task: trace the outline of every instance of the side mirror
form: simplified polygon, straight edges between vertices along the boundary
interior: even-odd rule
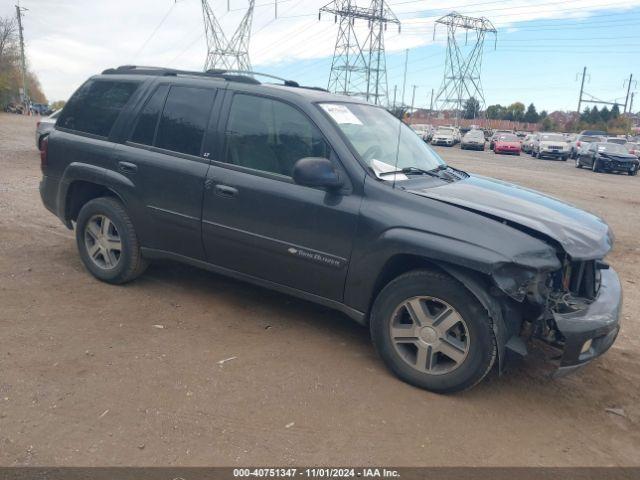
[[[335,170],[331,161],[325,158],[313,157],[299,159],[295,164],[293,170],[293,178],[296,184],[312,187],[319,187],[331,190],[338,189],[343,186],[343,182],[340,178]]]

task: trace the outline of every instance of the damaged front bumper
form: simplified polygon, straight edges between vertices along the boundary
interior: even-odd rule
[[[610,268],[601,272],[601,285],[596,299],[583,310],[569,313],[554,313],[554,318],[558,329],[565,339],[564,347],[559,368],[555,374],[557,376],[562,376],[580,368],[604,353],[612,346],[620,330],[619,318],[622,302],[622,290],[618,276],[614,270]]]

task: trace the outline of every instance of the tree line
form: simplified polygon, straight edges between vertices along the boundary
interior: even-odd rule
[[[12,103],[16,104],[21,102],[20,95],[20,89],[23,85],[18,32],[18,27],[16,19],[12,17],[0,17],[0,107],[4,108],[8,104]],[[27,87],[30,100],[34,103],[47,103],[47,99],[43,93],[38,78],[34,73],[27,69]]]

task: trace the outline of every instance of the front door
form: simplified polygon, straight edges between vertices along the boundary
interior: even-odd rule
[[[359,196],[348,193],[349,187],[339,193],[295,184],[292,179],[293,166],[297,160],[306,157],[330,157],[342,175],[346,176],[332,150],[316,126],[297,108],[281,101],[258,96],[237,93],[232,97],[221,160],[213,162],[207,177],[203,208],[203,236],[206,256],[209,262],[245,274],[334,300],[341,301],[361,200]]]

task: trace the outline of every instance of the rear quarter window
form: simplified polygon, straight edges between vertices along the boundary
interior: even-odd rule
[[[108,137],[111,130],[120,113],[140,84],[140,82],[128,81],[94,80],[89,80],[82,85],[65,106],[57,122],[57,126],[62,128],[103,137]]]

